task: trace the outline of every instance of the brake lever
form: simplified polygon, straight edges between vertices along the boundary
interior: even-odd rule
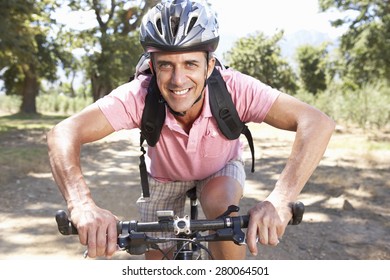
[[[240,208],[238,206],[234,205],[230,205],[224,213],[217,217],[217,219],[226,218],[227,216],[231,216],[229,215],[233,213],[238,213],[238,212]]]

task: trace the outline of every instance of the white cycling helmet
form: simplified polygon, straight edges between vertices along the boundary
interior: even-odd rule
[[[208,6],[208,4],[203,4],[197,1],[179,0],[174,0],[158,4],[149,11],[143,18],[140,29],[140,42],[146,52],[168,51],[168,52],[191,51],[199,51],[214,52],[218,45],[219,40],[218,25],[217,19],[215,14]]]

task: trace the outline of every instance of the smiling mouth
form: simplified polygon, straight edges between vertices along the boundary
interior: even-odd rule
[[[188,89],[180,90],[181,91],[176,90],[172,90],[170,91],[176,95],[184,95],[190,91],[190,88],[186,88]]]

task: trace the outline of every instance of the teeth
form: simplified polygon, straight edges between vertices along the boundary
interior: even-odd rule
[[[174,94],[178,95],[182,95],[186,94],[189,90],[190,89],[183,89],[185,90],[177,91],[173,91]]]

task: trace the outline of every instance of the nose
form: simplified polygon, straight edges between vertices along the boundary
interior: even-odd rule
[[[184,69],[177,68],[173,71],[171,79],[171,83],[177,87],[179,87],[183,85],[185,83],[186,79],[186,71],[185,73]]]

